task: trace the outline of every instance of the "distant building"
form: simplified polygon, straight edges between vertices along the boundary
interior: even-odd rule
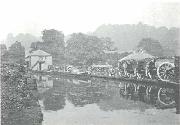
[[[49,65],[52,65],[52,56],[48,53],[44,51],[40,50],[35,50],[37,51],[28,52],[30,51],[26,52],[26,59],[25,59],[28,64],[28,67],[33,70],[37,70],[39,71],[44,70],[48,70]]]

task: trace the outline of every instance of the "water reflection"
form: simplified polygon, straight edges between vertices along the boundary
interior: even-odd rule
[[[61,124],[68,125],[76,124],[81,125],[88,125],[90,124],[97,125],[101,124],[106,125],[112,124],[119,125],[119,123],[126,124],[126,125],[130,124],[139,125],[139,123],[144,124],[149,124],[149,116],[151,116],[151,120],[158,124],[159,123],[167,124],[167,125],[171,124],[178,123],[179,119],[175,114],[175,108],[171,109],[173,110],[167,109],[162,111],[156,108],[169,108],[175,106],[174,97],[174,92],[172,89],[164,88],[160,88],[156,86],[145,85],[141,84],[124,82],[93,78],[89,79],[83,78],[84,79],[74,78],[46,76],[36,76],[38,81],[39,101],[42,108],[44,118],[43,125],[57,125]],[[169,117],[168,121],[165,117]]]
[[[41,88],[40,90],[44,88],[45,88],[45,91],[42,92],[41,90],[41,93],[39,95],[41,101],[42,99],[44,107],[45,110],[49,110],[56,111],[64,108],[65,104],[66,91],[65,88],[63,81],[49,79],[49,81],[52,81],[53,85],[52,83],[53,86],[50,88],[49,86],[48,89],[45,87],[43,87],[39,85],[39,88]],[[43,84],[41,83],[45,81],[43,81],[39,81],[38,85],[39,84]],[[48,83],[46,84],[51,84],[51,82],[46,82]],[[58,85],[59,86],[56,86],[54,85]]]
[[[53,78],[49,76],[35,75],[34,76],[36,79],[38,83],[38,85],[37,83],[39,93],[42,93],[51,88],[53,88],[53,80],[50,78]]]
[[[124,82],[110,81],[102,79],[98,79],[94,78],[90,79],[60,78],[54,78],[47,76],[39,76],[38,83],[39,81],[38,86],[39,90],[45,89],[43,90],[45,91],[40,91],[40,98],[43,102],[44,108],[44,110],[49,110],[54,111],[61,110],[65,107],[66,103],[66,100],[70,103],[74,105],[76,107],[83,107],[88,104],[96,104],[99,108],[100,109],[104,111],[121,110],[126,110],[137,109],[141,111],[145,111],[145,110],[153,107],[157,107],[160,108],[174,106],[173,90],[169,95],[165,98],[165,94],[162,88],[160,93],[160,88],[155,86],[147,86]]]
[[[156,106],[158,108],[167,108],[174,107],[175,105],[175,91],[173,89],[167,88],[163,88],[155,86],[142,85],[130,83],[120,83],[119,88],[120,86],[120,94],[123,98],[130,99],[136,101],[140,101],[150,105]]]

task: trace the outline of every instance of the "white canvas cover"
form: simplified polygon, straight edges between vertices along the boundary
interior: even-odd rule
[[[139,52],[134,52],[131,54],[119,60],[119,62],[126,60],[134,60],[138,61],[149,58],[151,58],[155,57],[149,54],[145,51],[137,51]]]

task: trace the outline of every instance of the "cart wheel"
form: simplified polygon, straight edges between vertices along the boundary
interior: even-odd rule
[[[157,74],[160,80],[164,81],[168,81],[173,80],[174,76],[174,64],[167,62],[162,63],[160,66],[159,66],[157,70]]]
[[[175,104],[175,91],[173,89],[165,88],[160,88],[158,92],[158,98],[159,102],[167,106],[170,105]]]

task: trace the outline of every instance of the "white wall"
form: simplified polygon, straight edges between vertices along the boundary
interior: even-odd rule
[[[40,58],[44,61],[46,62],[41,65],[41,70],[47,70],[49,65],[52,65],[52,56],[40,56],[42,57],[36,56],[31,56],[31,68],[39,59],[40,61]],[[39,70],[39,65],[37,65],[31,70]]]

